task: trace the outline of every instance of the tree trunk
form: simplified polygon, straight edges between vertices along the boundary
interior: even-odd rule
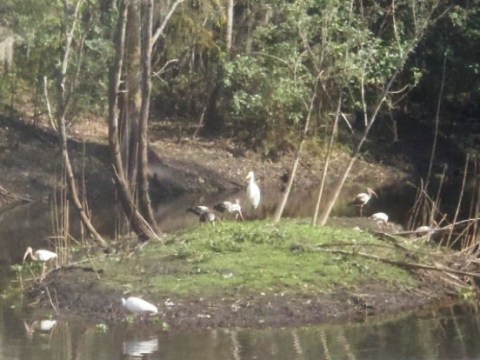
[[[230,53],[232,45],[233,29],[234,6],[234,0],[226,0],[228,1],[227,12],[227,22],[226,41],[226,45],[227,53]]]
[[[70,31],[66,33],[66,39],[65,50],[60,73],[57,80],[57,87],[58,91],[57,96],[57,118],[58,124],[57,128],[62,150],[62,154],[65,166],[67,177],[67,181],[71,197],[76,208],[81,218],[83,224],[87,229],[94,240],[103,247],[108,247],[108,244],[96,230],[92,224],[81,202],[78,192],[78,188],[75,179],[69,156],[67,144],[66,123],[67,96],[65,92],[67,71],[70,58],[71,46],[73,40],[73,36],[76,25],[78,19],[81,0],[77,2],[75,10],[73,22]]]
[[[148,140],[147,136],[148,128],[148,122],[151,92],[151,68],[152,46],[153,14],[153,0],[143,0],[141,7],[142,30],[141,31],[141,104],[139,122],[138,160],[139,203],[141,212],[143,216],[156,232],[160,232],[152,210],[149,192],[148,173],[148,158],[147,154],[148,148]]]
[[[141,92],[140,88],[141,68],[141,55],[140,32],[141,25],[140,14],[140,6],[138,1],[134,0],[129,0],[128,4],[126,28],[125,49],[125,85],[126,94],[124,107],[120,110],[122,111],[120,128],[122,129],[121,137],[122,151],[122,156],[127,175],[128,182],[132,191],[135,193],[137,189],[136,183],[137,177],[138,144],[139,134],[139,120],[141,104]]]
[[[154,230],[143,217],[135,206],[135,200],[132,194],[126,174],[123,165],[119,140],[119,97],[123,63],[125,52],[126,24],[127,20],[128,8],[126,2],[129,0],[124,0],[120,2],[120,13],[118,23],[116,47],[116,58],[112,70],[110,82],[109,103],[109,143],[112,156],[112,162],[114,173],[114,180],[119,194],[119,198],[125,213],[134,231],[139,235],[140,239],[145,240],[158,237]]]

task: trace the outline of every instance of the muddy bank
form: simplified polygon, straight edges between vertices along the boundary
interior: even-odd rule
[[[158,135],[150,140],[149,162],[152,197],[155,202],[183,194],[233,193],[246,187],[245,177],[249,170],[255,171],[256,177],[263,190],[279,195],[284,189],[293,160],[293,154],[286,155],[274,162],[264,158],[259,154],[233,143],[227,139],[219,140],[195,139],[165,139]],[[62,171],[62,161],[57,135],[51,129],[34,124],[20,117],[0,116],[0,185],[10,192],[34,201],[47,199],[60,186]],[[69,143],[69,148],[75,172],[86,189],[86,194],[89,199],[111,199],[114,195],[109,161],[110,157],[104,133],[85,138],[72,130]],[[345,193],[353,194],[372,184],[378,189],[411,176],[408,172],[379,164],[359,161],[352,171],[345,188]],[[323,153],[302,157],[293,186],[294,191],[314,191],[323,171]],[[337,153],[332,160],[326,185],[327,189],[337,181],[337,177],[348,159],[348,154]]]
[[[408,288],[388,291],[384,285],[373,280],[365,284],[361,284],[354,290],[340,288],[329,294],[318,294],[314,296],[303,296],[252,294],[237,297],[223,296],[212,298],[181,298],[167,293],[160,299],[149,299],[159,307],[159,315],[148,320],[160,327],[167,326],[174,329],[218,327],[247,327],[251,328],[291,326],[352,321],[363,321],[374,316],[398,314],[404,311],[413,310],[455,302],[454,290],[427,273],[421,272],[417,274],[423,278],[421,287],[416,289]],[[67,267],[52,272],[43,283],[32,286],[28,292],[28,302],[37,302],[38,311],[52,311],[52,303],[46,294],[52,296],[54,304],[58,307],[59,315],[75,314],[94,322],[112,322],[125,321],[125,312],[120,304],[123,296],[120,291],[108,288],[101,280],[102,274],[94,272],[91,268]]]

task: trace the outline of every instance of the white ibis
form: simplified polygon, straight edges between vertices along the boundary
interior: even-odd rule
[[[30,256],[32,260],[42,262],[42,273],[40,277],[40,280],[42,280],[44,276],[46,263],[55,259],[58,257],[56,253],[48,250],[43,249],[39,249],[34,252],[32,248],[33,247],[28,247],[25,253],[23,259],[24,263],[26,259],[29,255]]]
[[[234,214],[236,219],[239,217],[243,220],[244,220],[242,213],[241,206],[239,202],[239,199],[236,199],[235,203],[228,201],[224,201],[221,203],[214,206],[214,209],[222,213],[226,211],[227,212],[231,214]]]
[[[431,235],[435,232],[435,228],[431,226],[425,225],[421,226],[420,226],[414,230],[414,232],[417,236],[418,237],[425,237],[427,242],[428,240],[429,242]]]
[[[420,235],[425,235],[433,231],[433,229],[432,227],[427,225],[423,225],[415,229],[415,232],[419,234]]]
[[[122,304],[124,308],[135,316],[149,315],[153,315],[158,313],[158,308],[154,305],[140,298],[136,297],[129,297],[126,299],[122,297]]]
[[[373,196],[378,197],[378,196],[371,188],[367,188],[367,192],[363,193],[363,192],[356,195],[353,201],[354,205],[359,207],[360,209],[360,216],[362,216],[363,206],[364,206],[369,202],[372,197]]]
[[[377,222],[377,223],[381,223],[386,224],[388,223],[389,217],[388,215],[382,212],[378,212],[371,215],[371,219]]]
[[[200,205],[193,207],[187,209],[188,212],[191,212],[200,217],[199,218],[200,222],[213,222],[217,219],[216,218],[215,214],[206,206]]]
[[[261,197],[259,185],[255,182],[254,174],[253,171],[250,171],[247,176],[246,179],[250,181],[249,182],[247,188],[247,198],[251,205],[252,205],[253,209],[256,209],[259,205]]]
[[[389,224],[388,223],[389,217],[386,213],[380,212],[372,214],[370,218],[374,221],[375,221],[378,227],[383,230],[386,228],[388,228]]]

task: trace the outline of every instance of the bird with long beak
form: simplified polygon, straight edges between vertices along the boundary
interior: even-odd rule
[[[224,201],[221,203],[214,206],[214,209],[220,212],[227,212],[235,215],[235,219],[238,219],[239,216],[244,222],[244,218],[242,212],[241,206],[239,200],[240,199],[236,199],[235,203],[228,201]]]
[[[198,216],[200,222],[209,222],[213,223],[216,219],[216,217],[214,213],[206,206],[202,205],[197,205],[199,206],[192,207],[187,209],[187,212],[191,212]]]
[[[58,256],[56,253],[48,250],[43,249],[39,249],[34,252],[32,248],[33,247],[28,247],[23,257],[23,261],[22,262],[24,263],[27,257],[30,256],[32,260],[36,261],[40,261],[42,264],[42,273],[40,277],[40,281],[42,281],[45,274],[46,264],[46,263],[56,259]]]
[[[356,195],[352,203],[360,209],[360,217],[362,217],[363,207],[370,201],[373,196],[377,198],[378,198],[378,196],[373,189],[369,188],[367,188],[366,192],[363,192]]]
[[[142,317],[148,315],[154,315],[158,313],[158,308],[154,305],[138,297],[128,297],[127,299],[123,298],[121,300],[124,308],[135,316],[139,316]]]
[[[247,176],[246,178],[249,182],[248,183],[246,194],[247,192],[247,198],[253,209],[257,209],[259,205],[261,198],[261,194],[260,189],[258,185],[255,181],[254,171],[250,171]]]

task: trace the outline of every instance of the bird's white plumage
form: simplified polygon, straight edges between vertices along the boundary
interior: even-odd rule
[[[425,225],[424,225],[415,229],[415,232],[419,234],[420,235],[425,235],[433,232],[434,230],[431,226]]]
[[[30,247],[28,247],[24,255],[23,260],[25,260],[27,256],[30,256],[33,260],[37,260],[43,262],[47,262],[49,261],[57,258],[57,254],[54,252],[48,250],[40,249],[33,252],[33,249]]]
[[[386,214],[382,212],[377,212],[379,213],[373,213],[375,214],[371,215],[372,220],[376,221],[377,222],[382,222],[386,224],[388,222],[389,218],[390,217]]]
[[[364,206],[369,202],[372,197],[373,196],[377,197],[377,195],[372,189],[368,188],[367,187],[367,192],[363,193],[363,192],[356,195],[353,201],[354,205],[359,207],[360,209],[360,216],[362,216],[363,205]]]
[[[243,217],[242,210],[239,200],[237,198],[235,202],[225,201],[213,207],[217,210],[221,212],[225,212],[225,211],[231,214],[235,214],[236,218],[237,217],[239,216],[243,221]]]
[[[249,182],[247,188],[247,198],[250,203],[254,209],[258,208],[261,198],[261,196],[260,189],[258,185],[255,181],[255,179],[253,171],[250,171],[247,176],[246,179],[250,181]]]
[[[126,299],[122,297],[122,303],[124,308],[131,313],[135,315],[152,314],[158,314],[158,308],[154,305],[140,298],[136,297],[130,297]]]
[[[213,222],[217,219],[216,218],[215,214],[206,206],[202,205],[198,205],[187,209],[187,211],[191,212],[198,216],[200,222]]]
[[[372,189],[368,188],[367,187],[367,192],[363,192],[356,195],[354,199],[354,204],[359,206],[363,206],[369,202],[372,197],[373,196],[377,196],[377,195]]]

